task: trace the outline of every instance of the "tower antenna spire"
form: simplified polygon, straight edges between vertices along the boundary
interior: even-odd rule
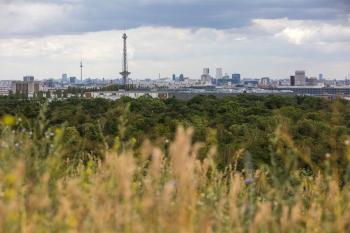
[[[80,68],[80,77],[82,83],[83,81],[83,64],[82,59],[81,57]]]
[[[123,40],[123,57],[122,72],[120,73],[122,76],[124,88],[126,88],[127,87],[128,77],[131,73],[128,70],[127,50],[127,36],[125,32],[124,33],[122,38]]]

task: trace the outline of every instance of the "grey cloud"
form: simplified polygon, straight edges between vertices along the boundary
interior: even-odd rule
[[[266,18],[270,19],[286,17],[291,19],[338,20],[340,21],[348,17],[350,4],[348,0],[291,0],[287,1],[283,0],[200,0],[131,0],[127,1],[123,0],[106,1],[84,0],[32,0],[28,1],[20,0],[16,0],[8,1],[0,1],[3,5],[10,4],[30,4],[28,3],[63,5],[72,10],[63,15],[64,20],[60,17],[53,23],[43,26],[38,24],[37,28],[27,31],[16,31],[2,30],[0,36],[27,35],[58,34],[65,34],[128,28],[134,28],[142,26],[165,26],[185,28],[197,28],[204,27],[221,29],[243,27],[250,23],[252,19],[259,18]],[[14,17],[14,21],[8,23],[8,27],[15,27],[16,23]],[[6,10],[5,6],[1,9]]]

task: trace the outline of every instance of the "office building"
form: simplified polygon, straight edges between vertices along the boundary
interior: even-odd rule
[[[223,69],[221,68],[217,68],[216,71],[216,77],[215,75],[216,79],[221,79],[223,76]]]
[[[233,85],[234,84],[240,84],[241,80],[241,75],[239,74],[232,74]]]
[[[323,74],[319,74],[318,78],[319,76],[319,81],[322,81],[324,78]]]
[[[62,74],[62,76],[61,81],[64,82],[68,82],[68,75],[66,74]]]
[[[6,95],[5,96],[9,94],[11,90],[12,82],[14,81],[10,80],[0,80],[0,96]]]
[[[295,86],[295,76],[290,76],[290,86]]]
[[[203,70],[203,74],[201,76],[201,83],[207,85],[211,85],[213,81],[213,79],[209,73],[209,68],[204,68]]]
[[[185,80],[185,78],[183,74],[180,74],[179,79],[180,82],[184,82]]]
[[[305,86],[306,82],[306,76],[305,71],[299,71],[301,70],[295,72],[295,86]]]
[[[43,83],[44,88],[51,89],[51,88],[55,88],[56,84],[58,84],[55,80],[51,79],[47,79],[49,80],[44,80]]]

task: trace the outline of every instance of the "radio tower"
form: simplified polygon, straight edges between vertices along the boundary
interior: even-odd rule
[[[83,63],[81,58],[80,67],[80,74],[81,84],[83,81]]]
[[[131,73],[128,70],[127,52],[127,37],[126,33],[124,33],[122,39],[123,37],[123,65],[121,74],[123,79],[123,84],[126,89],[128,78],[128,77]]]

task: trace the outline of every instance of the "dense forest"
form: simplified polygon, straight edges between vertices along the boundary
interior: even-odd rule
[[[209,96],[199,96],[189,101],[153,99],[148,97],[137,99],[124,98],[118,101],[110,101],[102,99],[70,99],[62,101],[28,100],[5,97],[0,99],[0,232],[140,232],[223,232],[257,233],[262,232],[290,233],[301,232],[350,232],[350,127],[350,103],[340,99],[330,101],[321,98],[242,95],[221,99]]]
[[[210,96],[199,96],[187,102],[174,99],[161,100],[144,97],[137,100],[126,98],[114,102],[102,99],[70,99],[63,101],[54,101],[48,104],[43,111],[44,102],[39,100],[0,99],[0,115],[10,114],[21,118],[21,126],[29,130],[35,126],[35,122],[42,111],[48,128],[63,127],[65,132],[65,140],[67,144],[67,154],[72,157],[81,159],[90,156],[97,157],[102,156],[104,150],[112,147],[119,143],[126,144],[130,147],[137,148],[148,138],[156,145],[166,150],[168,141],[173,140],[176,128],[180,125],[194,128],[193,142],[203,142],[205,146],[201,150],[201,154],[206,154],[213,145],[217,146],[218,154],[217,158],[219,166],[223,168],[233,164],[240,155],[238,166],[242,166],[243,157],[250,158],[254,167],[271,163],[271,154],[276,153],[276,146],[280,146],[276,140],[277,134],[283,135],[289,139],[284,143],[293,143],[299,150],[290,150],[285,146],[289,154],[300,153],[310,158],[300,162],[310,167],[310,163],[321,163],[327,156],[332,155],[334,162],[341,163],[347,137],[350,133],[350,103],[341,99],[332,101],[319,98],[303,97],[285,97],[275,96],[261,97],[249,95],[220,99]]]

